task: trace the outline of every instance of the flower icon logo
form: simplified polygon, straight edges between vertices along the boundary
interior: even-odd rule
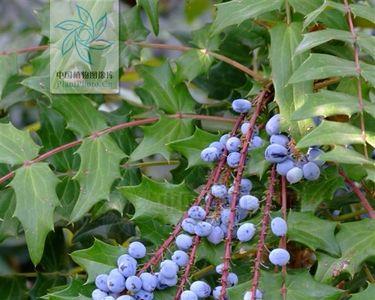
[[[94,23],[94,21],[90,13],[84,8],[76,4],[79,20],[67,20],[60,23],[55,26],[57,28],[68,32],[63,41],[61,50],[63,56],[74,48],[81,59],[91,65],[92,61],[91,57],[90,50],[102,50],[106,49],[112,45],[112,43],[106,40],[100,38],[107,26],[107,15],[106,13]]]

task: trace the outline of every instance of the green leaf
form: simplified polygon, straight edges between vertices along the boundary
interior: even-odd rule
[[[177,68],[177,74],[176,72],[177,81],[181,81],[185,80],[191,81],[197,77],[197,76],[207,72],[212,64],[214,60],[212,56],[208,55],[204,50],[197,50],[193,49],[188,51],[184,53],[176,60]]]
[[[211,143],[218,140],[220,136],[212,134],[200,129],[200,128],[196,127],[194,134],[190,137],[175,141],[168,144],[171,149],[180,153],[188,159],[188,169],[194,166],[203,165],[209,165],[202,161],[200,157],[201,151]]]
[[[27,292],[26,281],[24,278],[10,277],[1,277],[0,280],[0,299],[5,300],[24,300],[29,299],[27,296]]]
[[[375,66],[373,65],[362,63],[360,64],[361,68],[361,75],[373,86],[375,86]]]
[[[65,286],[59,287],[57,291],[52,291],[50,292],[46,295],[42,297],[42,299],[51,300],[88,300],[92,299],[91,296],[92,291],[94,290],[94,286],[92,285],[85,284],[83,280],[78,278],[74,278],[69,284]]]
[[[350,4],[350,7],[354,15],[358,17],[364,18],[373,23],[375,23],[375,9],[374,7],[370,5],[354,4]]]
[[[144,137],[142,141],[134,151],[131,155],[129,161],[135,161],[158,153],[168,160],[170,159],[170,152],[167,145],[172,142],[190,136],[192,133],[192,124],[191,120],[181,119],[173,119],[162,116],[156,124],[149,126],[142,127],[144,132]]]
[[[15,195],[12,189],[7,189],[0,191],[0,243],[6,239],[7,237],[16,236],[18,232],[19,226],[20,225],[19,221],[15,218],[13,216],[15,210],[16,202]]]
[[[334,115],[339,115],[341,114],[350,116],[359,111],[358,98],[349,94],[336,92],[327,90],[321,90],[320,92],[312,94],[307,95],[306,101],[304,105],[302,106],[291,115],[294,120],[300,120],[317,116],[321,116],[326,117]],[[370,115],[375,116],[375,104],[369,102],[365,100],[364,103],[364,110],[370,114]]]
[[[63,115],[67,123],[67,127],[76,133],[81,136],[86,136],[92,133],[106,128],[107,126],[104,118],[94,107],[90,99],[87,97],[80,95],[70,95],[66,96],[61,96],[55,97],[52,105],[54,109],[55,109]]]
[[[370,55],[374,58],[375,58],[375,53],[373,50],[375,47],[375,37],[366,35],[365,34],[357,33],[358,36],[357,39],[358,44],[361,49]]]
[[[311,146],[316,145],[331,145],[333,144],[338,145],[361,144],[363,143],[362,137],[360,129],[351,125],[347,123],[336,122],[323,120],[321,124],[305,136],[298,142],[297,147],[302,148]]]
[[[318,280],[322,282],[331,282],[336,277],[342,273],[348,273],[352,276],[359,271],[362,263],[371,257],[375,257],[375,220],[365,219],[364,220],[352,222],[344,223],[340,225],[340,231],[336,234],[336,239],[339,245],[342,254],[340,258],[333,258],[324,254],[318,254],[318,268],[315,277]]]
[[[10,123],[6,124],[0,124],[0,163],[4,163],[13,165],[16,164],[21,164],[28,160],[31,160],[36,157],[39,151],[40,147],[34,143],[28,132],[20,130],[16,128]]]
[[[210,8],[211,8],[211,1],[209,0],[186,0],[185,3],[184,11],[187,21],[190,22],[194,21],[194,20]]]
[[[175,73],[174,75],[168,62],[158,67],[153,67],[141,65],[136,67],[137,71],[144,80],[144,84],[142,88],[147,90],[158,107],[168,113],[187,112],[194,112],[195,101],[190,94],[185,84],[176,82]]]
[[[17,63],[17,55],[13,54],[15,55],[0,55],[0,71],[1,69],[0,78],[0,102],[1,100],[3,91],[10,77],[16,74],[17,74],[17,68],[18,70]]]
[[[112,269],[116,267],[117,259],[119,256],[126,253],[126,249],[120,246],[115,246],[107,244],[99,240],[95,239],[94,243],[90,248],[76,251],[71,253],[71,257],[75,263],[83,267],[86,271],[88,275],[87,282],[91,282],[95,281],[96,276],[103,273],[109,273]]]
[[[212,26],[212,33],[215,34],[220,32],[227,27],[233,25],[239,25],[244,21],[248,19],[255,18],[265,13],[276,10],[279,10],[283,2],[284,1],[278,0],[244,0],[240,1],[231,1],[219,4],[216,5],[217,11],[215,19]]]
[[[141,221],[136,223],[141,233],[142,239],[145,239],[150,241],[155,245],[159,245],[165,240],[166,240],[172,231],[171,225],[167,225],[163,224],[156,220],[151,218],[147,219],[146,218]]]
[[[158,4],[159,0],[137,0],[137,5],[143,7],[149,19],[153,29],[154,34],[158,36],[159,31],[159,27],[158,10]]]
[[[305,245],[314,250],[319,249],[327,252],[331,254],[336,256],[340,255],[340,250],[338,245],[335,239],[334,232],[337,225],[335,222],[324,220],[317,217],[312,213],[308,212],[296,212],[290,211],[288,215],[288,240],[296,241]]]
[[[78,198],[79,197],[80,189],[79,183],[75,180],[73,180],[72,176],[65,176],[61,178],[61,182],[57,186],[56,191],[62,205],[56,208],[56,214],[65,220],[69,220],[73,209]]]
[[[156,219],[166,224],[176,224],[182,216],[184,212],[193,201],[196,194],[189,189],[182,183],[177,185],[166,182],[162,183],[154,181],[144,176],[140,185],[134,186],[123,186],[120,189],[123,194],[135,207],[135,213],[133,217],[136,223],[151,219]]]
[[[341,30],[331,29],[329,28],[324,30],[316,31],[309,33],[303,35],[303,39],[296,49],[295,54],[300,54],[315,47],[325,43],[332,40],[338,40],[346,42],[352,42],[352,38],[351,33],[347,31]]]
[[[108,200],[111,187],[115,179],[120,177],[119,165],[121,160],[125,155],[111,137],[103,135],[97,138],[85,139],[83,143],[77,151],[81,158],[81,164],[78,172],[74,179],[78,180],[80,184],[80,195],[73,209],[70,219],[74,222],[80,219],[83,215],[89,211],[92,206],[102,200]]]
[[[31,259],[35,265],[39,263],[43,254],[45,240],[48,232],[54,229],[54,220],[53,218],[55,207],[60,204],[55,190],[56,186],[59,181],[49,167],[47,163],[36,163],[29,166],[23,167],[17,170],[14,178],[10,184],[15,191],[16,197],[16,208],[14,214],[22,224],[24,231]]]
[[[307,271],[288,271],[288,275],[286,277],[287,300],[334,300],[339,299],[343,291],[327,285],[315,281]],[[259,288],[263,291],[264,299],[281,300],[283,299],[280,291],[283,281],[281,273],[273,273],[262,270],[260,278],[260,284]],[[232,299],[242,299],[245,293],[250,290],[251,282],[246,282],[229,289],[228,288],[229,298]]]
[[[345,9],[343,4],[325,0],[324,2],[320,1],[321,5],[313,11],[312,11],[308,14],[305,16],[304,27],[305,28],[308,26],[317,19],[326,11],[324,10],[332,9],[332,8],[342,13],[341,16],[345,13]],[[331,10],[326,14],[335,13],[337,12]]]
[[[268,169],[271,164],[267,161],[264,158],[264,151],[265,153],[266,146],[260,148],[254,149],[249,152],[250,159],[249,162],[246,167],[246,174],[251,175],[256,175],[260,178],[262,178],[265,173]]]
[[[322,171],[320,178],[318,180],[310,182],[305,182],[294,186],[293,188],[296,190],[301,201],[301,211],[304,212],[315,212],[315,211],[322,201],[329,201],[333,199],[334,194],[337,189],[344,186],[344,180],[338,173],[336,167],[330,167]]]
[[[290,121],[293,112],[305,103],[305,95],[312,92],[313,81],[300,80],[298,84],[293,84],[287,83],[290,77],[306,58],[305,54],[295,56],[294,53],[297,46],[301,40],[302,23],[293,23],[289,25],[279,24],[270,30],[271,38],[270,58],[272,67],[272,74],[275,90],[275,99],[279,106],[284,129],[291,129],[293,137],[298,140],[306,131],[311,125],[311,121],[296,122]]]
[[[358,293],[352,294],[351,300],[372,300],[375,294],[375,284],[369,284],[367,288],[363,291]]]
[[[199,245],[197,252],[197,261],[201,260],[205,260],[211,264],[215,266],[220,264],[221,262],[222,264],[224,249],[224,242],[223,242],[218,245],[214,245],[209,242],[205,239],[203,239]]]
[[[327,161],[329,161],[346,164],[365,165],[374,165],[373,161],[368,159],[363,155],[354,150],[340,146],[336,146],[330,151],[325,153],[320,156],[320,159]]]
[[[30,76],[32,77],[28,77],[21,82],[22,85],[40,93],[44,95],[51,101],[50,84],[50,80],[49,76]]]

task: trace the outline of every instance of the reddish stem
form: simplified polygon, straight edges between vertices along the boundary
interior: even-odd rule
[[[282,217],[286,222],[287,220],[287,198],[286,185],[286,181],[285,176],[281,176],[281,209]],[[287,295],[286,280],[287,270],[285,264],[282,268],[283,283],[282,284],[281,292],[283,300],[286,300]],[[287,244],[286,235],[285,235],[281,237],[279,245],[280,248],[287,249]]]
[[[230,208],[230,212],[228,225],[227,230],[227,234],[225,242],[225,252],[223,262],[223,271],[221,279],[221,290],[219,300],[224,300],[226,297],[226,292],[228,283],[229,267],[231,256],[232,232],[234,227],[235,221],[235,217],[237,201],[240,189],[240,185],[243,174],[245,167],[249,144],[252,138],[255,125],[257,119],[260,114],[263,107],[269,95],[267,90],[263,90],[257,98],[257,104],[254,112],[249,122],[249,129],[244,138],[242,145],[240,160],[239,165],[237,169],[237,173],[234,182],[234,188]]]
[[[267,229],[269,224],[270,218],[270,211],[273,197],[274,193],[274,189],[276,178],[275,166],[273,166],[271,172],[267,193],[265,205],[263,213],[262,226],[257,247],[257,252],[255,260],[251,291],[252,299],[256,299],[256,291],[258,287],[259,283],[260,275],[260,268],[262,261],[263,253],[265,245],[265,241],[267,234]]]
[[[359,200],[362,205],[367,211],[371,219],[375,219],[375,212],[368,200],[367,200],[365,196],[352,180],[350,180],[346,174],[341,170],[339,170],[339,174],[343,177],[345,181],[352,189],[359,199]]]

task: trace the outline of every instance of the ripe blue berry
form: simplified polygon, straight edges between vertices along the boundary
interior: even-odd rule
[[[274,235],[278,236],[282,236],[286,235],[287,231],[287,225],[286,221],[283,218],[277,217],[271,221],[271,229]]]
[[[208,237],[207,238],[208,241],[215,245],[216,245],[222,242],[224,238],[224,233],[222,229],[218,226],[214,226],[212,230]]]
[[[303,177],[303,172],[301,168],[297,167],[294,167],[288,171],[286,175],[286,177],[289,183],[296,183],[300,181]]]
[[[240,185],[241,191],[243,193],[247,193],[251,191],[252,187],[252,182],[248,179],[245,178],[241,179]]]
[[[161,261],[160,267],[161,265],[160,274],[164,277],[170,279],[175,277],[179,270],[179,268],[177,264],[174,261],[170,260],[166,260],[162,262]]]
[[[310,147],[307,154],[308,161],[313,162],[319,166],[322,166],[325,162],[322,160],[318,159],[319,156],[325,153],[321,149],[314,147]]]
[[[235,137],[230,137],[226,143],[226,147],[229,153],[230,152],[234,152],[238,151],[241,145],[241,140],[239,138]]]
[[[99,289],[95,289],[92,293],[92,299],[95,300],[102,300],[107,296],[109,295],[105,292]]]
[[[240,161],[241,154],[238,152],[231,152],[233,153],[229,153],[229,155],[227,157],[227,163],[229,167],[234,168],[238,166]]]
[[[215,269],[216,273],[220,274],[221,276],[223,272],[224,264],[222,263],[218,265],[215,267]]]
[[[95,280],[95,284],[97,288],[105,292],[109,292],[108,286],[107,285],[108,275],[106,274],[101,274],[97,276]]]
[[[192,206],[188,211],[188,216],[193,219],[196,220],[204,220],[206,217],[206,213],[204,209],[202,207],[198,206]]]
[[[257,149],[258,148],[262,147],[264,143],[263,139],[258,136],[254,136],[251,141],[251,142],[249,146],[249,150]]]
[[[222,154],[225,150],[225,144],[224,144],[220,142],[214,142],[210,144],[209,147],[213,147],[217,149],[220,154]]]
[[[242,196],[239,201],[239,205],[242,209],[255,211],[256,210],[259,208],[259,200],[257,197],[249,195],[244,195],[246,196]]]
[[[128,249],[129,254],[134,258],[139,259],[145,257],[146,253],[146,247],[140,242],[131,242]]]
[[[242,300],[262,300],[263,298],[263,293],[258,289],[257,288],[255,295],[255,299],[252,298],[252,294],[251,291],[246,292],[245,296],[244,294],[244,299]]]
[[[191,236],[185,234],[181,234],[176,237],[176,245],[180,250],[184,250],[185,251],[189,249],[192,245],[193,241]]]
[[[154,291],[156,289],[158,282],[157,277],[154,275],[150,273],[145,272],[140,275],[140,278],[142,282],[142,287],[143,291],[150,292]]]
[[[228,284],[229,286],[233,286],[237,285],[239,280],[238,281],[238,276],[234,273],[229,273],[228,276],[227,281],[228,279]]]
[[[251,107],[252,106],[250,101],[243,99],[237,99],[232,102],[232,107],[235,112],[242,113],[246,113],[250,111]]]
[[[268,146],[265,151],[265,157],[267,161],[274,163],[279,163],[283,161],[287,158],[288,152],[287,148],[277,144],[272,144]]]
[[[135,300],[135,298],[131,296],[127,295],[123,295],[118,298],[116,299],[119,300]]]
[[[223,199],[227,196],[228,192],[226,186],[221,184],[214,184],[211,188],[211,194],[215,197],[222,199]]]
[[[185,252],[181,250],[177,250],[173,253],[172,258],[172,260],[179,266],[181,267],[185,267],[188,263],[189,259],[189,255]]]
[[[245,122],[241,125],[241,133],[244,135],[248,134],[247,133],[250,128],[250,124],[251,123]]]
[[[230,210],[231,209],[226,208],[222,210],[221,213],[221,222],[225,224],[227,224],[229,222]]]
[[[193,292],[188,290],[186,291],[184,291],[181,295],[181,296],[180,300],[198,300],[198,296]]]
[[[289,262],[290,258],[290,255],[288,251],[284,249],[280,248],[275,248],[277,249],[272,250],[269,255],[269,259],[273,265],[283,266],[285,265]]]
[[[277,114],[270,118],[266,124],[266,131],[269,136],[271,136],[275,134],[279,134],[281,130],[281,118],[279,114]]]
[[[224,134],[219,140],[219,142],[225,145],[227,141],[230,137],[230,135],[228,134]]]
[[[285,161],[278,163],[276,167],[277,173],[285,177],[288,172],[290,170],[295,167],[295,166],[294,162],[290,159],[286,159]]]
[[[219,299],[220,297],[222,287],[220,286],[216,286],[218,287],[215,287],[212,293],[214,299]]]
[[[124,259],[122,260],[121,260],[118,266],[118,269],[121,274],[125,277],[129,277],[135,275],[136,271],[136,264],[128,260]]]
[[[143,285],[142,281],[139,277],[135,276],[131,276],[127,278],[126,281],[125,285],[127,290],[134,293],[139,291],[142,289],[142,285]]]
[[[210,147],[206,148],[201,151],[201,155],[200,155],[202,160],[206,162],[212,162],[218,159],[220,155],[219,151],[214,147]]]
[[[198,222],[194,229],[196,235],[200,236],[201,237],[207,237],[212,231],[212,225],[210,223],[202,221],[201,221],[199,222]]]
[[[153,293],[142,290],[138,292],[134,295],[134,296],[136,300],[150,300],[154,299],[154,297]]]
[[[186,218],[182,221],[181,225],[182,229],[187,232],[191,234],[194,234],[194,228],[197,223],[197,221],[192,218]]]
[[[235,222],[237,223],[244,219],[248,216],[248,211],[244,209],[240,208],[242,207],[237,207],[235,217]]]
[[[256,229],[253,223],[245,223],[240,226],[237,231],[237,237],[241,242],[245,242],[250,241],[253,237],[255,233]]]
[[[196,281],[192,283],[190,287],[190,290],[195,293],[198,297],[203,298],[209,297],[211,293],[211,287],[206,283],[202,281]]]
[[[124,289],[125,291],[125,280],[124,276],[120,273],[118,269],[113,269],[109,274],[107,280],[107,285],[109,290],[114,293],[121,293]]]
[[[271,144],[277,144],[282,146],[287,147],[289,142],[289,138],[286,136],[282,134],[276,134],[271,136],[270,141]]]
[[[102,300],[114,300],[116,299],[112,296],[107,296]]]
[[[310,181],[317,180],[320,176],[320,170],[318,166],[313,162],[309,162],[303,165],[303,174],[304,178]]]

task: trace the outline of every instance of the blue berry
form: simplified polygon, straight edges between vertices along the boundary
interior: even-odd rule
[[[269,259],[273,265],[284,266],[288,263],[290,259],[290,255],[288,251],[284,249],[280,248],[275,248],[277,249],[272,250],[269,255]]]
[[[237,231],[237,237],[241,242],[245,242],[250,241],[253,237],[255,233],[256,229],[253,223],[245,223],[240,226]]]
[[[140,242],[131,242],[128,249],[129,254],[134,258],[139,259],[145,257],[146,253],[146,247]]]
[[[241,126],[241,133],[244,135],[246,135],[250,128],[250,123],[246,122],[244,122]]]
[[[215,197],[222,199],[223,199],[227,196],[228,192],[226,186],[221,184],[214,184],[211,188],[211,194]]]
[[[177,274],[172,277],[169,278],[165,277],[161,274],[159,274],[158,279],[160,284],[165,285],[169,287],[172,287],[176,285],[178,281],[178,277]]]
[[[119,266],[123,263],[127,261],[128,262],[132,264],[136,267],[137,265],[137,260],[133,258],[133,257],[128,254],[123,254],[125,255],[121,255],[117,260],[117,265]]]
[[[221,213],[221,221],[222,223],[227,224],[229,221],[230,213],[230,209],[226,208],[222,210]]]
[[[259,200],[257,197],[249,195],[244,195],[246,196],[242,196],[239,201],[239,205],[242,209],[255,211],[256,210],[259,208]]]
[[[188,290],[186,291],[184,291],[181,295],[181,296],[180,300],[198,300],[198,296],[193,292]]]
[[[192,206],[188,211],[188,216],[193,219],[196,220],[204,220],[206,217],[206,213],[204,209],[202,207],[198,206]]]
[[[222,263],[218,265],[215,267],[215,269],[216,273],[220,274],[221,276],[223,272],[224,264]]]
[[[230,135],[228,134],[224,134],[219,140],[219,142],[225,145],[227,141],[230,137]]]
[[[241,179],[240,185],[241,191],[243,193],[249,193],[251,191],[252,187],[252,182],[248,179],[245,178]]]
[[[224,233],[222,229],[218,226],[214,226],[212,230],[208,237],[207,238],[208,241],[215,245],[216,245],[222,242],[224,238]]]
[[[116,299],[112,296],[107,296],[103,299],[106,300],[114,300]]]
[[[196,235],[200,236],[201,237],[207,237],[212,231],[212,225],[210,223],[202,221],[201,221],[199,222],[198,222],[194,229]]]
[[[239,280],[238,281],[238,276],[234,273],[229,273],[228,276],[227,281],[228,279],[228,284],[229,286],[233,286],[237,285]]]
[[[156,289],[158,282],[157,277],[154,275],[150,273],[144,272],[146,273],[143,273],[139,276],[142,282],[142,287],[143,291],[150,292],[154,291]]]
[[[118,269],[113,269],[109,274],[107,280],[107,285],[109,290],[114,293],[120,293],[125,290],[125,280],[124,276],[120,273]]]
[[[122,260],[118,266],[118,269],[121,274],[125,277],[129,277],[135,275],[136,271],[136,264],[135,264],[130,261],[126,260]]]
[[[241,145],[241,140],[239,138],[235,137],[230,137],[226,143],[226,147],[229,153],[230,152],[235,152],[239,150]]]
[[[108,275],[106,274],[101,274],[97,276],[95,280],[95,284],[97,288],[105,292],[109,292],[108,286],[107,285]]]
[[[109,295],[105,292],[99,289],[95,289],[92,293],[92,299],[95,300],[104,300],[105,297]]]
[[[289,142],[289,138],[286,136],[282,134],[276,134],[271,136],[270,141],[271,144],[277,144],[282,146],[287,147]]]
[[[281,130],[281,118],[279,114],[277,114],[270,118],[266,124],[266,128],[265,128],[268,135],[271,136],[275,134],[279,134]]]
[[[139,277],[135,276],[131,276],[127,278],[126,281],[125,285],[127,290],[134,293],[139,291],[142,289],[142,285],[143,285],[142,281]]]
[[[248,216],[248,211],[244,209],[240,208],[242,207],[237,207],[236,212],[235,219],[236,223],[237,223],[244,219]]]
[[[184,250],[185,251],[189,249],[192,245],[193,241],[191,236],[185,234],[181,234],[176,237],[176,245],[180,250]]]
[[[208,162],[212,162],[218,159],[220,155],[219,151],[214,147],[210,147],[203,149],[200,156],[203,161]]]
[[[290,159],[286,159],[285,161],[278,163],[276,167],[277,173],[285,177],[288,172],[290,170],[295,167],[295,166],[294,162]]]
[[[179,268],[177,264],[174,261],[170,260],[165,260],[159,265],[161,266],[160,273],[163,277],[170,279],[175,277],[179,270]]]
[[[134,296],[136,300],[150,300],[154,299],[154,297],[153,293],[142,290],[138,292],[134,295]]]
[[[271,221],[271,229],[274,235],[278,236],[282,236],[286,235],[287,231],[287,225],[286,221],[283,218],[277,217]]]
[[[267,161],[274,163],[279,163],[283,161],[287,158],[288,154],[288,152],[287,148],[277,144],[272,144],[268,146],[265,151],[265,157]]]
[[[229,153],[229,155],[227,157],[227,163],[229,167],[234,168],[238,166],[240,161],[241,154],[238,152],[231,152],[233,153]]]
[[[296,183],[300,181],[303,177],[303,173],[302,169],[298,167],[294,167],[287,172],[286,177],[289,183]]]
[[[186,218],[182,221],[181,225],[182,229],[187,232],[191,234],[194,234],[194,228],[197,223],[197,221],[192,218]]]
[[[255,299],[252,298],[252,294],[251,291],[246,292],[245,296],[244,294],[244,299],[242,300],[262,300],[263,298],[263,294],[258,288],[255,293]]]
[[[185,252],[181,250],[177,250],[173,253],[172,258],[172,259],[178,266],[183,267],[187,266],[189,259],[189,255]]]
[[[250,111],[252,104],[251,106],[251,102],[245,99],[237,99],[232,102],[232,107],[235,112],[242,113],[246,113]]]
[[[303,174],[304,178],[310,181],[317,180],[320,176],[320,168],[313,162],[309,162],[303,165]]]
[[[263,139],[258,136],[254,136],[251,141],[251,142],[249,146],[249,150],[257,149],[258,148],[262,147],[264,143]]]
[[[131,296],[127,295],[123,295],[118,298],[116,299],[119,300],[135,300],[135,298]]]
[[[307,157],[308,161],[313,162],[319,166],[322,166],[325,162],[322,160],[318,159],[319,156],[325,153],[321,149],[314,147],[310,147],[307,153]]]
[[[210,144],[209,147],[213,147],[217,149],[220,154],[222,154],[225,150],[225,144],[224,144],[220,142],[214,142]]]
[[[202,281],[196,281],[192,283],[190,287],[190,290],[195,293],[198,297],[203,298],[209,297],[211,293],[211,287],[206,283]]]
[[[214,299],[219,299],[220,297],[221,292],[222,288],[221,286],[216,286],[218,287],[215,287],[212,293]]]

